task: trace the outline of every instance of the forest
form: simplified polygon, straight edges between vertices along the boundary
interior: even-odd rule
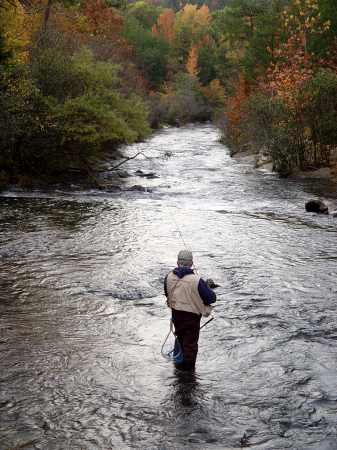
[[[192,4],[175,0],[151,0],[128,3],[124,0],[61,0],[0,0],[0,184],[48,183],[72,176],[92,177],[101,161],[113,155],[121,146],[146,139],[153,130],[165,124],[173,125],[178,117],[181,123],[211,121],[218,126],[221,139],[230,149],[232,154],[246,147],[253,152],[263,150],[270,158],[279,172],[291,172],[297,167],[308,170],[332,165],[331,153],[337,146],[337,4],[335,0],[208,0]]]

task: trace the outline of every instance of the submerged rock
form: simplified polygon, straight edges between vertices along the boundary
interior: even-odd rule
[[[317,197],[316,197],[309,199],[305,204],[305,208],[307,212],[313,212],[323,214],[329,214],[328,207]]]
[[[127,172],[124,170],[120,170],[117,172],[119,177],[122,178],[127,178],[132,176]]]

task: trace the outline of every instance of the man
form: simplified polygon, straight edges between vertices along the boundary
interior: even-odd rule
[[[172,309],[172,317],[176,335],[182,350],[183,355],[182,370],[189,370],[194,369],[198,350],[198,344],[201,316],[206,317],[210,315],[212,308],[211,304],[216,302],[216,295],[203,279],[196,275],[191,268],[193,264],[193,256],[191,252],[187,250],[181,250],[178,255],[177,267],[165,277],[164,288],[168,306]]]

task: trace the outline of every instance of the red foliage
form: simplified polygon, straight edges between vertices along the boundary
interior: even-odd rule
[[[131,47],[125,39],[119,35],[120,31],[124,25],[124,19],[116,14],[114,9],[104,4],[104,0],[83,0],[83,1],[79,10],[85,15],[89,29],[90,38],[97,41],[99,45],[104,45],[104,52],[108,57],[112,57],[119,62],[122,62],[130,56],[131,52]]]

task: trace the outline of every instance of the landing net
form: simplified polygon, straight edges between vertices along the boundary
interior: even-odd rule
[[[173,322],[171,317],[170,322],[170,330],[161,348],[161,352],[163,357],[167,359],[178,363],[183,361],[183,356],[181,347],[177,338],[174,334],[173,331]]]

